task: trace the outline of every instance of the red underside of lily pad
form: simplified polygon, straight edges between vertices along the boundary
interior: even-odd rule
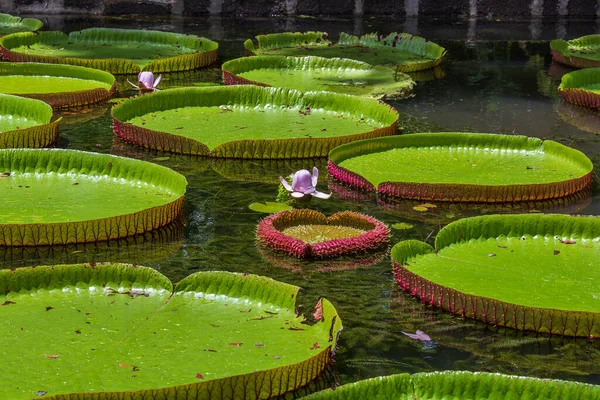
[[[559,89],[559,92],[565,101],[576,105],[583,106],[596,109],[600,109],[600,94],[599,94],[583,89],[568,88],[563,90]]]
[[[388,243],[390,231],[387,226],[374,218],[354,212],[345,211],[337,213],[328,218],[321,213],[311,210],[298,210],[284,211],[265,218],[260,223],[257,230],[257,238],[263,244],[276,250],[288,253],[299,258],[318,257],[334,257],[349,254],[366,252],[383,246]],[[354,229],[354,234],[328,240],[308,242],[286,234],[291,229],[307,227],[306,228],[327,226],[340,231]],[[342,232],[339,236],[344,236],[346,232]],[[363,233],[356,234],[359,230]]]

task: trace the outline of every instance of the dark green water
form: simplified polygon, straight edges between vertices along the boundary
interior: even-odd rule
[[[122,242],[52,249],[0,251],[0,268],[89,261],[122,261],[154,267],[175,282],[196,271],[221,270],[260,274],[303,287],[300,310],[308,313],[320,295],[334,302],[345,325],[334,369],[341,383],[392,373],[453,369],[458,370],[489,371],[600,383],[600,341],[554,337],[488,327],[427,308],[396,289],[388,254],[375,255],[374,259],[346,260],[331,262],[302,262],[259,250],[254,239],[256,224],[264,216],[247,209],[251,202],[273,201],[277,193],[276,177],[317,165],[322,175],[317,189],[335,191],[330,201],[314,199],[309,207],[327,214],[342,210],[354,210],[373,216],[389,224],[406,221],[414,226],[411,230],[394,230],[391,244],[411,238],[433,242],[436,232],[447,223],[461,217],[499,212],[554,212],[578,214],[599,214],[600,194],[596,176],[593,192],[565,201],[518,204],[503,207],[448,205],[422,212],[413,210],[414,203],[378,204],[372,196],[344,192],[326,177],[325,160],[314,160],[266,162],[210,160],[145,151],[114,138],[108,104],[63,114],[58,147],[116,154],[160,163],[186,175],[189,185],[186,196],[184,225]],[[600,125],[600,116],[564,105],[555,93],[558,82],[547,74],[561,76],[555,65],[551,70],[548,42],[528,40],[553,38],[559,26],[541,24],[535,32],[529,23],[480,23],[472,32],[466,24],[419,23],[419,32],[449,48],[450,54],[443,66],[445,79],[419,81],[413,98],[391,103],[400,111],[402,132],[443,131],[473,131],[522,134],[557,141],[583,151],[599,166],[600,136],[576,127],[584,121],[589,130]],[[335,35],[340,31],[364,33],[377,29],[384,33],[404,28],[397,21],[296,19],[286,20],[167,19],[163,20],[86,19],[73,17],[48,19],[49,27],[69,31],[91,26],[132,27],[169,30],[202,35],[220,41],[222,61],[243,55],[242,41],[254,35],[271,31],[320,29]],[[218,83],[221,74],[217,67],[200,71],[164,77],[160,87],[188,85],[201,81]],[[566,25],[569,38],[594,32],[597,26],[592,22]],[[407,338],[400,331],[414,332],[417,328],[427,332],[434,341],[425,344]],[[120,96],[135,95],[122,84]]]

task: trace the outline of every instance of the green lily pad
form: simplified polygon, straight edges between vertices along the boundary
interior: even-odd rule
[[[0,246],[48,245],[93,242],[116,239],[152,230],[166,225],[181,216],[186,182],[183,176],[167,168],[155,164],[107,155],[68,150],[46,149],[42,150],[15,149],[0,151],[0,188],[3,211],[0,215]]]
[[[410,224],[411,223],[400,222],[392,225],[391,224],[391,228],[398,230],[409,230],[414,228],[414,225]]]
[[[51,123],[52,113],[52,108],[48,105],[41,101],[14,96],[0,94],[0,148],[24,148],[22,147],[35,148],[46,147],[56,142],[58,138],[58,123],[60,118]]]
[[[397,111],[372,99],[322,92],[303,93],[289,89],[266,88],[255,86],[215,86],[211,87],[186,88],[166,90],[128,100],[112,108],[114,133],[118,136],[131,143],[158,150],[223,158],[265,159],[270,158],[286,159],[324,157],[334,147],[339,144],[361,139],[396,134]]]
[[[401,72],[411,72],[429,69],[437,66],[441,63],[446,52],[444,48],[419,36],[414,36],[407,33],[392,33],[384,37],[373,33],[358,37],[341,32],[339,42],[335,44],[330,41],[327,33],[321,32],[292,33],[291,32],[255,36],[257,43],[256,47],[249,38],[244,44],[245,48],[248,55],[316,56],[331,58],[347,58],[365,62],[375,65],[381,65],[395,68]]]
[[[286,87],[304,91],[319,90],[377,98],[398,99],[407,97],[411,94],[415,83],[409,76],[386,67],[374,66],[360,61],[339,58],[267,56],[237,58],[222,64],[223,80],[226,84],[254,84],[264,86]]]
[[[0,37],[10,34],[18,32],[31,32],[39,30],[43,25],[42,21],[32,18],[23,18],[6,14],[0,13]]]
[[[330,152],[329,173],[337,180],[366,191],[375,191],[384,196],[424,200],[478,202],[514,202],[564,197],[582,190],[591,184],[592,162],[582,153],[555,142],[520,136],[488,134],[454,133],[424,133],[366,140],[340,146]],[[410,165],[410,168],[389,168],[390,165]]]
[[[251,203],[248,208],[251,210],[262,213],[273,214],[282,211],[288,210],[292,210],[294,208],[286,203],[270,202],[261,203],[255,202],[257,203]]]
[[[116,85],[114,76],[106,72],[88,68],[74,66],[31,63],[7,63],[0,63],[0,93],[11,94],[41,100],[49,104],[54,108],[73,107],[87,105],[107,100],[114,94]]]
[[[120,264],[98,266],[69,265],[0,271],[0,313],[3,323],[0,329],[0,342],[6,357],[10,357],[12,367],[0,376],[0,398],[32,399],[40,392],[53,398],[99,396],[130,398],[176,398],[183,392],[185,398],[237,398],[252,393],[253,398],[266,398],[293,390],[310,382],[330,363],[342,324],[333,306],[323,298],[317,306],[318,321],[312,325],[294,312],[299,288],[259,276],[224,272],[200,272],[185,278],[174,287],[168,279],[153,269]]]
[[[573,71],[563,75],[558,91],[565,101],[571,103],[578,105],[596,109],[600,109],[600,68],[588,68],[586,69]]]
[[[600,35],[596,34],[594,35],[589,35],[567,41],[561,39],[553,40],[550,45],[553,60],[577,68],[591,68],[600,67]]]
[[[593,268],[600,254],[600,220],[596,218],[571,217],[562,215],[523,214],[519,215],[498,215],[467,218],[452,223],[443,228],[436,237],[435,250],[427,244],[412,240],[398,243],[391,251],[396,278],[402,288],[413,295],[453,313],[501,326],[518,329],[572,336],[597,337],[600,333],[600,307],[596,299],[600,278]]]
[[[557,380],[544,379],[489,373],[461,371],[442,371],[432,373],[402,374],[373,378],[316,393],[305,397],[306,400],[329,399],[359,400],[366,399],[448,399],[456,400],[466,399],[510,399],[555,400],[567,399],[574,400],[595,400],[600,399],[600,386]]]
[[[189,70],[209,65],[217,60],[218,43],[196,36],[157,31],[97,28],[90,28],[67,35],[61,32],[47,31],[37,33],[17,33],[0,38],[0,55],[10,62],[40,62],[78,65],[100,69],[116,74],[133,74],[143,70],[156,72],[171,72]]]

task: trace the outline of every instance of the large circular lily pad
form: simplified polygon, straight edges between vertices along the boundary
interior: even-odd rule
[[[290,32],[255,36],[257,41],[256,46],[249,38],[244,44],[245,48],[248,55],[315,56],[331,58],[347,58],[367,62],[371,64],[392,67],[401,72],[413,72],[429,69],[440,65],[446,52],[444,48],[421,37],[405,33],[398,33],[394,32],[386,36],[380,36],[374,33],[364,35],[360,37],[341,33],[339,42],[334,44],[330,41],[327,33],[323,32],[290,33]]]
[[[183,176],[167,168],[150,163],[107,155],[68,150],[46,149],[39,150],[21,149],[0,150],[0,192],[2,196],[2,212],[0,216],[0,246],[51,245],[102,241],[116,239],[152,230],[166,225],[181,216],[186,182]]]
[[[127,100],[113,108],[114,131],[117,136],[129,142],[148,148],[186,154],[204,155],[223,158],[278,159],[325,157],[331,149],[340,144],[361,139],[395,134],[398,113],[389,106],[370,99],[324,92],[314,92],[302,93],[295,90],[270,88],[247,85],[171,89]]]
[[[56,142],[58,138],[58,119],[51,123],[52,113],[52,108],[48,105],[41,101],[37,100],[2,94],[0,94],[0,148],[37,148],[46,147]]]
[[[346,400],[379,399],[448,399],[457,400],[490,399],[571,400],[600,400],[600,386],[574,382],[507,375],[503,374],[462,371],[442,371],[433,373],[401,374],[368,379],[319,392],[303,398],[307,400],[341,399]]]
[[[271,56],[241,57],[222,64],[223,80],[226,84],[251,84],[265,86],[285,87],[305,91],[319,90],[378,98],[396,99],[408,97],[412,92],[414,81],[407,75],[386,67],[375,66],[359,61],[340,58]]]
[[[558,91],[566,102],[572,103],[578,105],[596,109],[600,109],[600,68],[586,68],[588,69],[578,70],[563,75]]]
[[[13,33],[20,32],[31,32],[39,30],[43,25],[42,21],[32,18],[23,18],[6,14],[0,13],[0,37]]]
[[[585,36],[568,41],[560,39],[554,40],[550,44],[552,56],[555,61],[577,68],[591,68],[600,67],[600,36],[599,34]]]
[[[264,399],[293,390],[310,382],[330,364],[342,324],[333,306],[323,298],[316,307],[316,323],[310,325],[302,315],[295,315],[296,298],[299,288],[259,276],[224,272],[200,272],[185,278],[174,287],[168,279],[153,269],[120,264],[93,266],[86,264],[16,269],[0,271],[0,345],[10,366],[0,377],[0,397],[6,399],[30,399],[39,396],[54,399],[74,398],[165,399]]]
[[[76,107],[105,101],[114,95],[116,87],[115,78],[109,73],[94,69],[74,66],[32,63],[6,63],[0,63],[0,93],[10,94],[44,101],[54,108]]]
[[[474,202],[511,202],[549,199],[567,196],[589,187],[591,180],[592,162],[582,153],[553,141],[509,135],[458,133],[423,133],[360,141],[341,146],[330,152],[329,174],[341,182],[363,190],[374,191],[384,196],[425,200]]]
[[[154,72],[174,72],[195,69],[209,65],[217,60],[218,43],[197,36],[155,31],[99,28],[91,28],[80,31],[72,32],[68,35],[61,32],[51,31],[36,33],[17,33],[0,38],[0,54],[6,61],[21,62],[35,62],[69,64],[96,68],[115,74],[133,74],[142,70]]]
[[[404,290],[429,304],[460,315],[480,320],[490,324],[525,330],[572,336],[596,337],[600,336],[600,306],[597,301],[600,278],[595,268],[600,252],[600,220],[596,218],[575,217],[562,215],[496,215],[462,219],[445,226],[436,237],[435,250],[427,244],[412,240],[398,243],[391,251],[396,279]]]

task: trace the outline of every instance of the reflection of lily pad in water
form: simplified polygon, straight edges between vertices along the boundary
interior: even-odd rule
[[[583,153],[555,142],[520,136],[462,133],[425,133],[366,140],[340,146],[331,151],[329,157],[329,172],[335,179],[362,190],[374,191],[383,196],[424,200],[474,202],[509,202],[535,200],[563,197],[584,189],[591,184],[592,163]],[[410,168],[389,168],[390,165],[410,165]]]
[[[37,148],[46,147],[54,143],[58,138],[58,123],[60,119],[50,122],[52,115],[52,108],[48,105],[41,101],[37,100],[8,95],[0,94],[0,148]]]
[[[223,73],[223,81],[227,84],[254,84],[264,86],[285,87],[303,91],[324,90],[332,92],[379,98],[397,99],[406,97],[411,94],[414,82],[410,77],[402,73],[396,73],[391,68],[373,66],[366,63],[350,59],[311,57],[261,56],[234,59],[224,63],[222,67]]]
[[[392,250],[395,277],[402,289],[433,306],[487,323],[516,329],[570,336],[597,337],[600,333],[600,307],[595,299],[600,278],[593,268],[600,253],[600,219],[558,215],[497,215],[462,219],[445,226],[437,235],[434,249],[426,243],[411,240],[398,243]]]
[[[580,106],[568,103],[561,103],[556,110],[562,120],[584,131],[596,134],[600,134],[600,112],[597,110],[591,109],[587,107]]]
[[[591,68],[600,67],[600,35],[588,35],[568,41],[560,39],[553,40],[550,45],[553,59],[554,60],[563,64],[577,68]]]
[[[341,143],[373,137],[395,134],[398,113],[389,106],[370,99],[324,92],[313,92],[303,93],[289,89],[266,88],[255,86],[222,86],[220,87],[186,88],[162,91],[128,100],[113,108],[114,130],[116,135],[129,142],[158,150],[223,158],[267,159],[272,158],[286,159],[324,157],[330,149]]]
[[[107,155],[67,150],[17,150],[0,150],[0,173],[5,175],[0,179],[0,191],[3,195],[3,211],[0,217],[0,244],[6,246],[51,245],[101,241],[122,238],[166,226],[181,215],[186,182],[182,175],[159,165]]]
[[[31,32],[39,30],[43,25],[42,21],[32,18],[23,18],[6,14],[0,13],[0,37],[13,33],[20,32]]]
[[[93,69],[75,66],[31,63],[0,63],[0,93],[10,94],[42,100],[49,104],[54,108],[74,107],[92,104],[104,101],[111,97],[115,91],[116,85],[114,76],[106,72]]]
[[[341,33],[339,43],[333,44],[329,39],[327,33],[321,32],[291,33],[287,32],[256,36],[257,43],[256,47],[249,39],[244,44],[245,48],[248,55],[314,56],[332,58],[347,58],[365,62],[375,65],[381,65],[391,67],[403,72],[411,72],[429,69],[437,66],[441,63],[446,51],[440,46],[421,37],[411,35],[407,33],[392,33],[387,36],[380,36],[373,33],[364,35],[360,37]]]
[[[48,31],[37,33],[18,33],[0,38],[0,53],[6,60],[16,62],[41,62],[80,65],[104,70],[116,74],[132,74],[144,70],[156,72],[171,72],[195,69],[212,64],[217,58],[218,43],[197,36],[155,31],[99,28],[90,28],[67,35],[61,32]]]
[[[111,398],[125,393],[132,398],[173,398],[183,392],[187,398],[198,398],[209,393],[227,393],[226,398],[239,398],[250,392],[258,398],[279,395],[304,385],[316,378],[331,361],[342,324],[333,306],[323,298],[316,309],[322,317],[312,325],[306,324],[304,316],[295,314],[296,300],[299,288],[259,276],[224,272],[200,272],[183,279],[174,287],[168,279],[153,269],[121,264],[91,266],[83,264],[0,271],[0,313],[3,323],[0,329],[0,344],[13,367],[0,376],[0,398],[29,399],[42,389],[49,396],[84,397],[99,392]]]

